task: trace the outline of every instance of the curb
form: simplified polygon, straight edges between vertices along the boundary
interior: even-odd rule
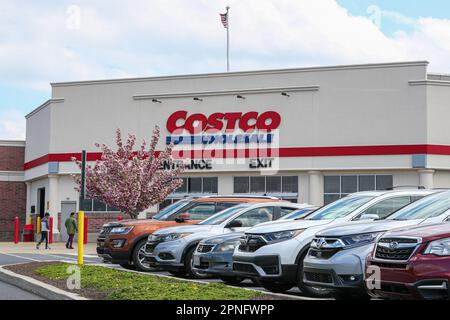
[[[306,301],[313,300],[331,300],[326,298],[317,298],[301,296],[287,294],[285,293],[279,293],[269,292],[252,288],[248,288],[236,286],[226,285],[227,287],[243,289],[244,290],[256,292],[271,296],[282,298],[289,300],[302,300]],[[94,265],[101,266],[107,268],[124,272],[134,273],[143,275],[159,277],[172,279],[180,281],[191,282],[201,284],[211,284],[211,282],[204,281],[199,279],[188,279],[180,278],[173,276],[166,275],[156,274],[149,272],[144,272],[132,270],[120,269],[108,265],[102,264],[94,264],[89,265]]]
[[[77,294],[65,291],[56,287],[34,279],[30,277],[21,275],[16,273],[9,270],[4,269],[5,266],[0,266],[0,280],[4,282],[41,297],[50,300],[90,300]]]

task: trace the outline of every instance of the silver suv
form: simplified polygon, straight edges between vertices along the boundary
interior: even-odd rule
[[[384,232],[392,229],[442,222],[450,216],[450,192],[438,192],[438,193],[427,196],[397,211],[384,220],[367,223],[345,225],[318,232],[311,243],[311,247],[303,265],[304,277],[304,283],[313,286],[331,289],[335,297],[344,299],[351,298],[369,298],[365,290],[364,275],[366,257],[372,252],[376,238]]]

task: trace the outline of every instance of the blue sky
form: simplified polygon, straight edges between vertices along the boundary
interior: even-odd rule
[[[229,0],[132,0],[125,2],[118,0],[39,0],[0,0],[0,139],[23,139],[25,134],[24,116],[50,97],[50,82],[125,77],[213,72],[225,71],[225,31],[219,21],[219,14],[227,4],[231,6],[231,70],[245,70],[376,62],[416,60],[430,60],[430,71],[450,73],[450,1],[438,0]]]

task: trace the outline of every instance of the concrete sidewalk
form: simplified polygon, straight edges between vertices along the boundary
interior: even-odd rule
[[[40,252],[45,253],[62,254],[60,253],[69,254],[77,254],[77,246],[74,242],[74,250],[69,250],[65,248],[65,243],[54,243],[50,246],[52,250],[45,250],[45,244],[41,245],[39,250],[36,249],[36,243],[24,243],[14,244],[10,242],[0,242],[0,252],[7,253],[13,253],[17,254],[24,253],[38,253]],[[96,243],[89,243],[84,246],[84,255],[96,255]]]

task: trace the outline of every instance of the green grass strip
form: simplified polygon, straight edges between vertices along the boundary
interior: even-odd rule
[[[84,265],[81,269],[81,287],[94,290],[101,293],[105,293],[108,300],[251,300],[260,297],[262,293],[236,288],[230,287],[220,283],[203,284],[155,276],[150,274],[146,275],[135,273],[121,271],[99,266]],[[47,265],[34,270],[36,274],[43,276],[51,280],[64,281],[70,276],[67,271],[70,264],[63,263],[59,264]]]

